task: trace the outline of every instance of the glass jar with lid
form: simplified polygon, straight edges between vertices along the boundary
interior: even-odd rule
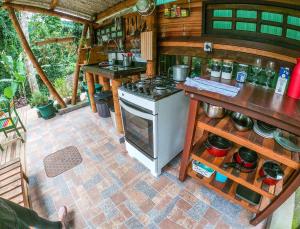
[[[213,77],[220,78],[221,76],[222,60],[220,59],[212,59],[211,70],[211,77]]]
[[[236,80],[237,81],[241,83],[244,83],[246,81],[248,74],[248,65],[244,64],[239,64],[238,67],[237,71]]]
[[[229,60],[223,60],[222,72],[221,76],[222,75],[221,77],[224,79],[230,80],[232,78],[233,66],[233,61]]]

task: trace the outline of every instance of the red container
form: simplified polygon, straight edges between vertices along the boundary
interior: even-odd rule
[[[264,165],[260,168],[259,173],[260,177],[261,175],[262,182],[268,185],[276,185],[279,181],[283,179],[283,176],[284,174],[279,164],[278,164],[274,162],[268,161],[264,163]],[[271,175],[270,171],[273,172]]]
[[[287,95],[290,97],[297,99],[300,99],[300,58],[297,58],[297,63],[294,69],[293,70],[291,77],[290,83],[288,89]]]

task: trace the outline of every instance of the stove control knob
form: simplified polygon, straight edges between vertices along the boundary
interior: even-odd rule
[[[131,89],[132,87],[131,83],[127,83],[127,89]]]
[[[139,88],[138,90],[140,93],[144,93],[144,92],[143,88]]]
[[[133,85],[132,88],[133,91],[136,91],[137,90],[137,86],[135,85]]]
[[[146,90],[146,94],[149,95],[151,94],[150,89],[148,87]]]

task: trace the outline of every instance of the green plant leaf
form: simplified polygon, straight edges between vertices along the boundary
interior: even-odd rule
[[[12,87],[6,87],[4,90],[4,96],[9,99],[12,99],[14,95]]]

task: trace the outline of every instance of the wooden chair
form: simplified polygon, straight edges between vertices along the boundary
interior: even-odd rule
[[[11,201],[24,207],[30,208],[30,204],[28,190],[28,179],[26,175],[24,174],[20,159],[18,158],[16,159],[11,161],[5,164],[0,166],[0,197]]]
[[[19,129],[23,129],[26,133],[26,129],[23,124],[17,112],[13,101],[9,102],[8,101],[6,102],[2,101],[0,105],[0,132],[4,132],[5,136],[8,137],[8,133],[12,132],[16,132],[19,137],[23,143],[25,142],[22,136],[19,131]],[[3,152],[4,150],[3,148],[0,143],[0,148]],[[18,127],[18,125],[20,122],[20,127]]]

